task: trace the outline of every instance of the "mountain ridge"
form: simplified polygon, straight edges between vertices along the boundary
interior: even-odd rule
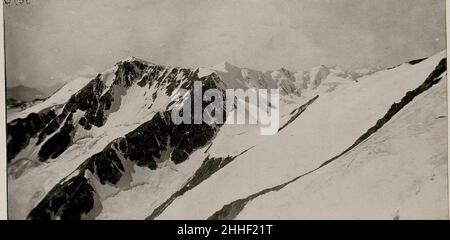
[[[196,174],[196,170],[219,163],[220,168],[209,175],[169,204],[161,214],[160,218],[169,218],[180,209],[188,216],[208,218],[225,200],[240,199],[233,192],[229,192],[224,182],[216,182],[218,188],[226,190],[227,194],[220,201],[210,196],[211,204],[206,204],[203,209],[196,208],[189,198],[194,192],[205,191],[200,196],[216,188],[204,189],[206,185],[219,178],[232,169],[238,177],[242,170],[234,168],[239,165],[245,170],[260,168],[263,180],[254,175],[253,184],[262,188],[284,180],[283,174],[291,175],[320,160],[316,155],[327,156],[342,149],[346,142],[332,142],[339,134],[344,135],[347,142],[370,127],[378,116],[408,91],[418,86],[444,56],[442,52],[430,58],[413,64],[406,63],[390,70],[382,70],[357,79],[334,67],[318,67],[311,72],[293,73],[286,69],[280,69],[268,73],[224,64],[223,69],[167,67],[132,57],[126,58],[92,79],[82,79],[78,82],[70,82],[47,100],[8,118],[8,175],[10,191],[9,198],[14,218],[47,219],[85,219],[118,217],[145,218]],[[183,102],[184,97],[177,93],[182,88],[192,92],[193,81],[201,81],[204,89],[215,88],[222,90],[230,88],[279,88],[281,93],[280,125],[285,129],[273,137],[263,137],[259,135],[259,125],[175,125],[170,122],[170,112],[175,104]],[[135,206],[127,212],[122,206],[133,195]],[[345,118],[347,109],[362,112],[361,116],[356,116],[352,119]],[[256,192],[252,185],[243,184],[241,194]],[[305,142],[295,134],[323,139]],[[299,154],[308,162],[298,163],[290,152]],[[181,205],[190,203],[198,212],[192,213]],[[307,101],[321,95],[305,109],[299,110]],[[278,166],[269,159],[285,159]],[[319,150],[319,145],[328,143],[326,150]],[[264,151],[277,145],[275,153]],[[336,115],[323,118],[319,113]],[[331,124],[325,119],[336,119],[336,123]],[[317,133],[307,126],[321,129]],[[346,127],[349,121],[356,129]],[[255,164],[252,168],[243,162]],[[300,146],[294,145],[298,141],[302,142]],[[229,163],[227,159],[237,157]],[[337,102],[340,107],[332,108]],[[144,202],[148,197],[151,204]],[[385,99],[377,99],[382,94]]]

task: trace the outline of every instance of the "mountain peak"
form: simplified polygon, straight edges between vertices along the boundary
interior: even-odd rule
[[[292,73],[291,71],[283,67],[281,67],[277,70],[276,71],[283,73],[285,76],[290,77]]]
[[[121,61],[119,62],[130,62],[137,61],[143,63],[147,65],[155,65],[155,64],[151,62],[138,57],[132,56],[128,56],[128,57]]]
[[[225,61],[212,67],[211,68],[211,69],[224,72],[227,72],[231,70],[240,69],[240,68],[232,64],[227,61]]]

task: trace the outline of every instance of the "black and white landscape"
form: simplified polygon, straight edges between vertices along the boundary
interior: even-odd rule
[[[7,115],[8,215],[10,219],[282,219],[448,219],[447,65],[445,48],[419,58],[382,62],[372,68],[353,68],[324,65],[297,70],[282,66],[275,70],[256,70],[228,62],[218,64],[211,62],[212,67],[194,66],[187,67],[152,59],[133,57],[110,60],[117,62],[92,77],[75,77],[44,98],[19,109],[10,108]],[[182,103],[181,89],[192,90],[194,81],[201,81],[204,89],[280,89],[280,124],[278,134],[265,136],[259,133],[263,124],[174,124],[169,116],[176,104]]]

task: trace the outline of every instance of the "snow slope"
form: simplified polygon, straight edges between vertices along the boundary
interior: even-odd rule
[[[382,117],[392,104],[399,101],[407,91],[414,89],[421,84],[445,56],[445,52],[442,52],[416,65],[404,64],[394,69],[382,71],[360,78],[357,84],[347,84],[327,94],[323,94],[302,113],[300,117],[275,136],[254,147],[202,183],[173,202],[157,219],[172,219],[176,218],[199,219],[206,219],[227,204],[276,185],[286,182],[299,175],[310,171],[329,159],[337,155],[353,144],[355,140],[375,124],[378,119]],[[228,145],[224,142],[221,146],[225,149]]]
[[[38,112],[43,110],[47,108],[51,108],[64,103],[69,100],[70,97],[75,93],[85,86],[91,79],[87,78],[81,78],[81,77],[73,80],[65,85],[58,91],[43,102],[22,111],[7,115],[7,121],[8,123],[18,118],[22,118],[33,112]]]
[[[378,132],[350,152],[326,166],[310,174],[299,179],[281,190],[268,193],[259,197],[248,203],[237,217],[237,219],[356,219],[448,219],[447,182],[447,127],[446,81],[443,81],[415,99]]]

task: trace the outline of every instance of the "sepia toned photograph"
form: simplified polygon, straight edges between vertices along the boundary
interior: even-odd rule
[[[92,0],[3,0],[5,80],[5,142],[7,218],[11,220],[357,220],[449,220],[448,153],[448,114],[446,0]],[[214,229],[193,229],[180,227],[180,234],[212,236]],[[264,234],[270,233],[271,227],[258,229]]]

